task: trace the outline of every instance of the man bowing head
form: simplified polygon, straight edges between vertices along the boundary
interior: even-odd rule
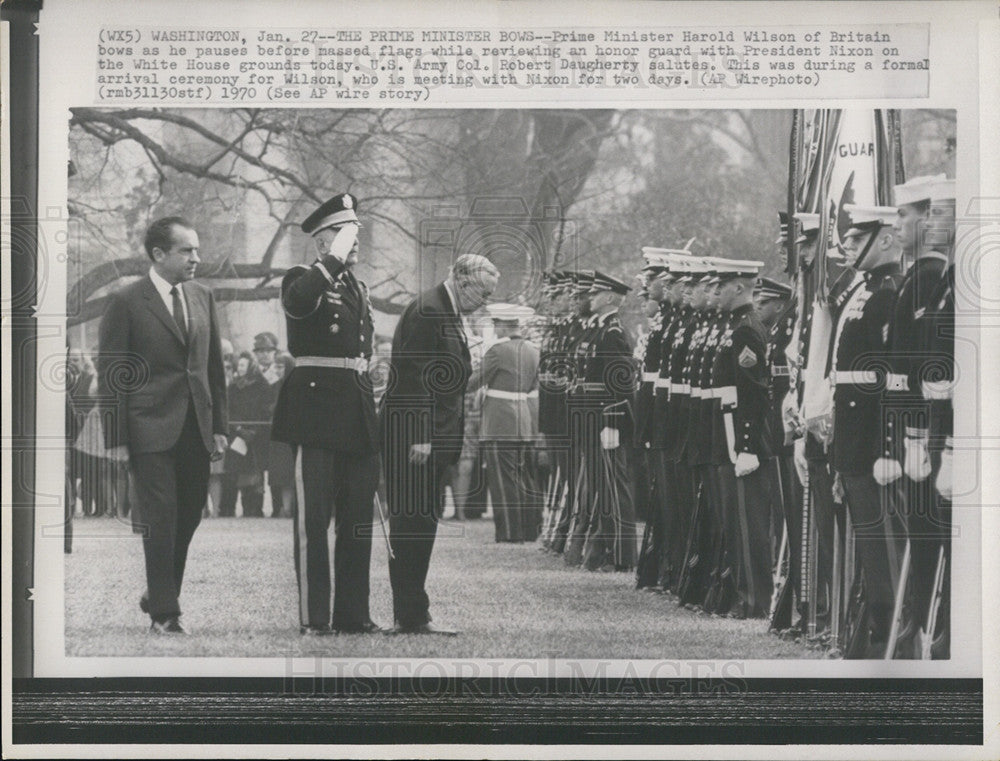
[[[394,556],[390,561],[395,626],[390,633],[457,634],[432,624],[425,584],[438,521],[443,509],[443,474],[460,457],[464,428],[464,393],[472,370],[463,317],[485,304],[498,284],[500,273],[489,260],[481,256],[468,254],[457,257],[446,280],[410,303],[399,320],[393,339],[390,378],[383,409],[384,453],[391,543]]]

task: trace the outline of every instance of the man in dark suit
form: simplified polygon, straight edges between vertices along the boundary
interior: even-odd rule
[[[297,495],[294,519],[294,553],[299,590],[300,633],[324,636],[333,633],[375,633],[383,630],[369,618],[369,581],[374,495],[378,482],[378,431],[372,384],[367,371],[373,348],[374,328],[367,288],[351,271],[359,257],[357,199],[345,192],[324,203],[303,222],[302,229],[313,236],[319,258],[309,266],[292,267],[282,282],[282,302],[286,313],[289,350],[296,360],[295,367],[282,385],[274,412],[271,440],[290,444],[296,451],[295,476]],[[332,619],[328,531],[332,517],[335,529]]]
[[[167,217],[154,222],[147,231],[144,246],[153,263],[148,275],[111,296],[100,329],[98,368],[100,400],[113,406],[104,436],[112,457],[129,460],[137,496],[138,515],[133,518],[142,528],[148,591],[140,599],[140,606],[152,619],[151,631],[158,634],[184,634],[178,601],[190,542],[200,521],[207,494],[210,457],[221,457],[226,447],[226,394],[218,322],[212,291],[192,281],[199,261],[199,237],[191,225],[180,217]]]
[[[443,473],[460,457],[464,427],[464,394],[472,369],[462,316],[485,304],[499,281],[499,272],[491,262],[478,254],[458,256],[446,281],[419,296],[405,310],[396,327],[393,342],[389,385],[384,398],[383,425],[386,482],[389,507],[390,540],[395,557],[389,563],[395,622],[392,633],[434,633],[450,635],[457,633],[431,624],[425,583],[438,521],[443,509]]]

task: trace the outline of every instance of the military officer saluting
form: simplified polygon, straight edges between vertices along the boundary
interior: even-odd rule
[[[352,273],[359,256],[357,198],[342,192],[321,205],[302,224],[303,232],[312,235],[318,256],[311,265],[292,267],[282,281],[281,296],[286,316],[289,352],[296,358],[296,366],[284,382],[274,412],[272,439],[294,446],[298,505],[294,517],[294,553],[299,592],[300,632],[305,635],[324,635],[337,632],[370,633],[382,631],[369,617],[369,573],[374,494],[379,478],[379,439],[372,385],[367,374],[374,330],[367,288]],[[336,528],[332,616],[328,531],[331,518]]]

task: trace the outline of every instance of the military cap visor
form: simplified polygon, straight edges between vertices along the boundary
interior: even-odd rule
[[[897,206],[911,205],[931,200],[937,186],[941,183],[947,181],[947,175],[943,174],[921,176],[913,178],[902,184],[894,186],[894,201]]]
[[[343,193],[335,196],[324,203],[308,216],[301,226],[303,232],[311,235],[329,227],[345,224],[350,222],[360,223],[356,213],[357,201],[356,197],[348,193]]]

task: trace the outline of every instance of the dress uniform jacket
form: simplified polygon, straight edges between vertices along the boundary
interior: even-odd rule
[[[868,273],[861,291],[848,304],[839,322],[841,328],[835,340],[835,367],[833,468],[841,474],[870,474],[874,463],[881,455],[881,436],[882,406],[881,394],[875,391],[885,380],[876,376],[874,368],[883,362],[887,333],[901,277],[900,265],[894,262],[882,266]]]
[[[653,319],[640,357],[642,372],[639,386],[635,396],[634,406],[636,422],[634,444],[636,448],[644,448],[652,443],[658,428],[654,422],[654,410],[656,406],[655,395],[656,382],[660,376],[661,356],[661,342],[671,320],[672,306],[664,303]]]
[[[567,434],[566,395],[571,377],[568,348],[574,337],[578,321],[571,316],[555,318],[550,325],[541,349],[538,370],[538,407],[539,431],[547,436],[560,437]]]
[[[359,452],[377,452],[379,437],[372,385],[363,366],[371,356],[374,329],[367,289],[345,265],[329,256],[311,267],[295,266],[286,274],[282,284],[282,301],[287,317],[289,352],[295,357],[357,358],[361,370],[296,365],[281,387],[275,407],[271,436],[274,440],[311,447]]]
[[[720,404],[712,392],[713,386],[713,368],[721,342],[726,337],[730,322],[730,314],[712,310],[709,320],[706,336],[698,361],[699,365],[696,369],[697,380],[691,382],[693,406],[697,413],[696,424],[692,433],[696,441],[695,449],[698,464],[717,464],[713,450],[713,438],[716,414]]]
[[[929,424],[925,408],[923,416],[917,413],[922,398],[921,385],[922,375],[933,362],[928,363],[926,337],[920,326],[920,321],[927,309],[932,306],[932,295],[939,286],[947,264],[947,256],[932,250],[918,258],[906,273],[900,286],[888,333],[888,357],[891,374],[886,386],[885,401],[890,408],[899,405],[911,413],[905,422],[925,429]],[[891,426],[892,419],[886,425],[883,455],[902,461],[905,432],[897,417],[896,424]]]
[[[487,350],[482,360],[482,380],[487,392],[483,402],[480,435],[481,440],[499,439],[524,441],[534,439],[537,432],[537,379],[539,360],[539,350],[534,344],[518,336],[500,339]]]
[[[768,353],[767,362],[771,385],[771,431],[773,438],[773,448],[776,453],[786,447],[782,406],[791,386],[790,381],[790,370],[787,355],[787,349],[790,343],[796,318],[796,305],[793,300],[780,315],[768,333]],[[786,446],[791,447],[791,441]]]

